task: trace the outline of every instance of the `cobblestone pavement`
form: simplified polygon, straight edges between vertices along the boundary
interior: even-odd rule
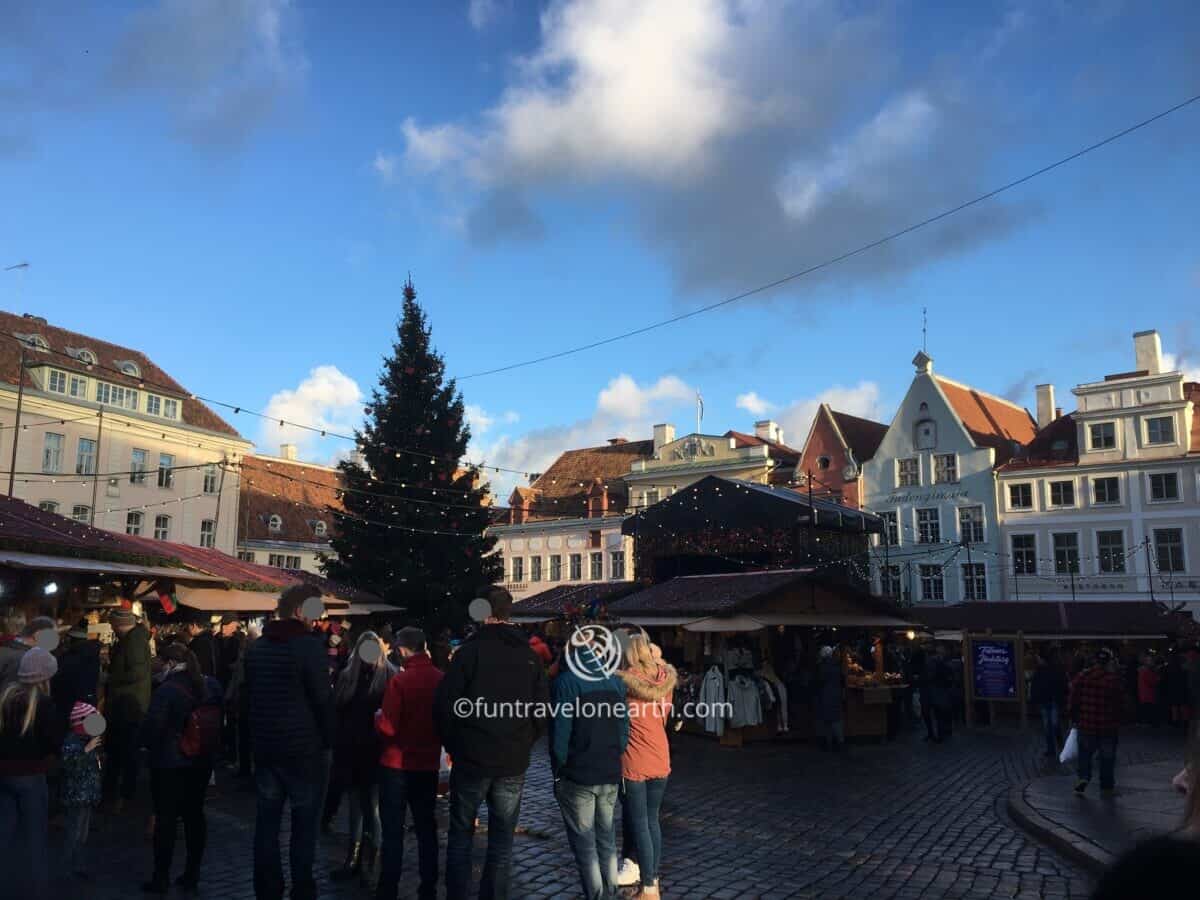
[[[663,891],[667,897],[760,898],[1079,898],[1087,895],[1086,874],[1020,830],[1003,812],[1007,789],[1043,774],[1035,737],[980,732],[958,734],[950,744],[934,747],[909,734],[888,745],[854,747],[844,755],[826,755],[804,745],[762,745],[727,750],[706,739],[684,736],[674,740],[674,772],[664,807]],[[521,820],[528,832],[515,838],[514,897],[577,897],[577,877],[551,793],[544,748],[538,748],[526,783]],[[254,794],[222,772],[209,804],[209,844],[199,898],[252,898],[251,868]],[[94,828],[89,847],[92,878],[60,880],[56,896],[78,900],[112,900],[139,895],[138,884],[149,875],[150,853],[142,811],[134,810]],[[335,835],[323,837],[317,863],[322,898],[369,897],[365,887],[330,884],[325,871],[339,865],[345,841]],[[1182,748],[1169,740],[1136,736],[1122,741],[1122,763],[1177,758]],[[406,845],[405,872],[415,874],[415,838]],[[183,866],[181,834],[175,873]],[[477,867],[484,841],[477,836]],[[444,838],[444,807],[438,822]]]

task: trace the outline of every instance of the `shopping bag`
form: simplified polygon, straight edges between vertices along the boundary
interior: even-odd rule
[[[443,749],[441,753],[439,768],[437,794],[439,796],[446,796],[449,792],[450,775],[452,767],[452,761],[448,753]]]
[[[1065,744],[1059,758],[1061,763],[1065,764],[1070,762],[1078,757],[1078,734],[1077,729],[1072,728],[1069,733]]]

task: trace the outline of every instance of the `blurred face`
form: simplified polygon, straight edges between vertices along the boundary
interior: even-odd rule
[[[221,635],[224,637],[231,637],[238,629],[238,622],[231,622],[229,623],[225,623],[221,628]]]

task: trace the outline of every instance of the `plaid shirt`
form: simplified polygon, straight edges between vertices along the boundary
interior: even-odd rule
[[[1078,675],[1071,684],[1069,708],[1076,726],[1080,732],[1091,735],[1114,735],[1118,732],[1122,717],[1124,693],[1120,679],[1116,674],[1092,666]]]

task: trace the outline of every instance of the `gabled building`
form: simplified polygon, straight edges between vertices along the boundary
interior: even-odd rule
[[[343,508],[341,497],[342,480],[338,469],[300,461],[295,445],[284,444],[278,457],[255,455],[243,457],[239,478],[240,507],[237,554],[240,560],[291,570],[321,574],[320,559],[331,555],[330,542],[334,525],[333,510]]]
[[[677,439],[673,424],[654,425],[653,452],[647,458],[636,461],[624,477],[635,509],[644,509],[710,475],[762,484],[787,485],[793,482],[801,452],[784,444],[782,429],[773,420],[755,422],[754,435],[732,430],[719,435],[693,433]]]
[[[0,456],[7,471],[16,451],[11,495],[44,509],[102,529],[235,552],[239,496],[233,471],[253,445],[141,351],[49,324],[43,317],[0,312]]]
[[[497,538],[496,550],[504,559],[503,585],[519,600],[553,587],[573,584],[581,588],[594,583],[632,581],[632,541],[621,534],[621,526],[630,504],[625,476],[636,463],[652,456],[654,443],[613,438],[606,445],[566,451],[528,485],[515,488],[509,500],[509,509],[500,514],[488,533]]]
[[[909,602],[944,603],[999,598],[1002,544],[997,516],[995,471],[1035,437],[1036,426],[1032,416],[1018,405],[933,373],[933,359],[923,352],[914,357],[917,374],[872,458],[863,464],[863,508],[882,517],[885,529],[871,553],[874,584],[883,594]]]
[[[862,465],[873,457],[889,428],[881,423],[832,410],[828,404],[822,403],[815,414],[795,471],[794,481],[798,490],[811,490],[812,495],[854,508],[860,508],[862,492]]]
[[[998,471],[1006,598],[1026,600],[1107,600],[1151,599],[1200,605],[1200,414],[1200,384],[1186,381],[1179,371],[1164,371],[1159,334],[1151,330],[1134,335],[1135,369],[1073,388],[1078,408],[1067,416],[1056,410],[1053,385],[1037,386],[1038,434],[1025,451],[1008,461]]]

